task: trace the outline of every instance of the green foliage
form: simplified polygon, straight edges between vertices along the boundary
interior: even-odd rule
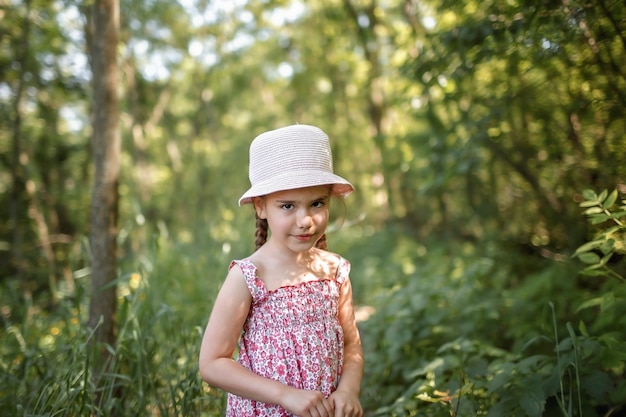
[[[623,37],[626,8],[619,2],[504,2],[500,1],[468,2],[434,0],[419,2],[414,30],[416,34],[415,51],[402,62],[401,71],[413,84],[416,105],[409,110],[418,124],[412,126],[403,138],[406,157],[398,182],[410,189],[402,194],[408,217],[427,230],[433,225],[477,237],[492,234],[558,251],[578,246],[586,234],[586,224],[578,222],[576,207],[569,204],[574,194],[584,187],[611,188],[624,181],[626,148],[624,114],[626,93],[624,79],[625,59]],[[616,64],[615,71],[607,70],[608,61]],[[427,17],[433,18],[429,27],[423,24]],[[432,213],[426,218],[421,214],[425,211]],[[593,48],[579,46],[592,43]]]
[[[219,250],[210,257],[192,252],[183,245],[175,245],[164,236],[155,236],[154,247],[124,263],[129,271],[117,279],[119,303],[118,320],[120,326],[116,346],[102,346],[112,352],[112,362],[100,381],[96,381],[90,363],[89,339],[91,335],[84,325],[88,282],[83,278],[75,278],[76,294],[62,300],[51,312],[29,303],[17,289],[5,285],[0,288],[0,303],[5,306],[3,312],[3,325],[0,329],[0,409],[12,416],[49,415],[80,416],[84,415],[105,416],[128,415],[163,416],[217,416],[223,413],[223,393],[209,388],[201,380],[198,373],[197,361],[204,320],[208,317],[209,307],[219,281],[208,272],[225,266]],[[94,403],[96,386],[102,390],[100,403]]]
[[[377,312],[361,325],[367,357],[364,398],[369,415],[390,416],[503,416],[600,416],[622,411],[626,393],[626,337],[622,330],[626,325],[626,288],[621,280],[608,280],[597,285],[577,282],[573,264],[561,264],[529,258],[517,262],[539,264],[534,271],[516,269],[499,248],[478,251],[474,248],[452,244],[447,248],[440,242],[434,242],[426,255],[414,257],[416,269],[407,275],[398,269],[393,275],[395,285],[376,302]],[[583,207],[602,207],[603,219],[618,223],[622,214],[611,210],[618,194],[586,192]],[[617,231],[610,225],[597,232],[591,242],[614,238]],[[601,247],[608,248],[605,256],[614,248],[621,248],[622,241],[616,245],[583,245],[573,257]],[[399,253],[410,253],[411,249],[398,245],[391,250],[391,259]],[[599,210],[586,211],[591,223],[596,221]],[[615,276],[615,272],[604,269],[603,277]],[[413,253],[417,253],[420,246],[413,244]],[[581,276],[589,276],[585,267]]]
[[[626,215],[626,200],[622,200],[622,205],[618,207],[616,212],[613,208],[618,198],[617,189],[609,194],[605,189],[599,195],[592,190],[585,190],[582,194],[585,200],[579,206],[587,209],[584,212],[592,225],[598,225],[610,223],[611,227],[600,228],[592,240],[580,246],[573,255],[587,265],[580,273],[589,276],[608,276],[616,278],[622,281],[626,281],[622,275],[609,267],[609,261],[617,254],[626,254],[626,223],[622,220]]]
[[[350,236],[363,234],[358,225],[345,225],[339,235],[330,234],[331,243],[353,261],[353,282],[361,300],[376,311],[368,320],[360,323],[366,354],[366,373],[361,397],[369,416],[527,416],[598,416],[620,411],[626,397],[625,365],[626,357],[624,285],[620,280],[606,279],[602,286],[587,288],[576,280],[575,264],[563,264],[529,255],[513,262],[505,245],[484,246],[448,241],[416,242],[394,227],[350,245]],[[104,375],[106,391],[101,404],[93,404],[95,384],[89,365],[88,333],[84,327],[87,283],[80,269],[75,272],[75,287],[52,312],[29,303],[17,286],[3,285],[0,295],[4,307],[1,340],[0,407],[17,416],[42,414],[110,416],[121,410],[137,415],[172,416],[194,415],[216,417],[223,414],[223,393],[210,389],[200,381],[196,366],[202,328],[231,256],[228,246],[212,240],[208,229],[194,231],[203,244],[189,244],[173,241],[164,225],[151,235],[149,226],[134,225],[123,236],[145,236],[146,247],[138,247],[122,239],[127,255],[121,265],[124,272],[119,279],[119,342],[111,348],[114,360],[111,371]],[[589,303],[592,295],[604,297],[605,303]]]

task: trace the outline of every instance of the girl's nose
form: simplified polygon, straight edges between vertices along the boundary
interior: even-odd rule
[[[310,214],[308,211],[304,211],[300,213],[298,217],[297,222],[298,227],[303,228],[307,228],[311,226],[312,224],[312,218]]]

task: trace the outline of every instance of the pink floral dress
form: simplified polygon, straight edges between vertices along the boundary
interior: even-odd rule
[[[350,263],[342,258],[339,264],[336,276],[326,279],[306,282],[293,286],[287,286],[269,291],[258,277],[256,267],[248,260],[237,260],[232,262],[229,269],[236,265],[240,266],[252,297],[252,303],[239,344],[238,362],[259,375],[276,380],[296,388],[321,391],[327,398],[336,388],[342,371],[344,342],[342,329],[338,319],[338,305],[341,284],[349,279]],[[279,406],[255,401],[229,394],[226,417],[291,417],[292,415]]]

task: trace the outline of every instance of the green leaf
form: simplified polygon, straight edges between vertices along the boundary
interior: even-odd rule
[[[585,252],[587,253],[582,253],[579,255],[579,259],[584,263],[589,264],[596,264],[600,262],[600,257],[598,254],[591,252]]]
[[[560,341],[561,342],[557,345],[556,350],[560,352],[565,352],[571,350],[574,345],[574,344],[573,340],[569,337],[567,337]]]
[[[543,414],[545,403],[545,396],[541,388],[541,384],[535,384],[531,386],[526,386],[523,394],[520,399],[520,404],[526,412],[528,416],[540,416]]]
[[[570,336],[574,343],[574,347],[576,344],[576,335],[574,330],[570,322],[566,322],[566,327]]]
[[[626,216],[626,211],[619,211],[621,212],[616,212],[612,213],[612,217],[615,218],[620,218]],[[626,208],[626,207],[622,207],[625,208]]]
[[[586,201],[587,200],[598,200],[598,197],[594,190],[588,189],[584,189],[586,190],[583,190],[582,194]]]
[[[621,229],[623,227],[618,226],[614,226],[605,230],[602,234],[602,235],[606,236],[610,235],[615,232]],[[613,213],[614,218],[615,216],[618,213]],[[623,213],[626,214],[626,212]]]
[[[577,248],[575,252],[572,256],[573,257],[579,256],[580,254],[588,252],[591,250],[598,248],[604,243],[604,240],[595,240],[586,243]]]
[[[604,402],[609,400],[608,395],[614,388],[612,379],[605,373],[599,370],[594,370],[591,374],[586,376],[582,381],[582,386],[591,399]]]
[[[602,303],[602,297],[596,297],[582,303],[576,310],[577,313],[582,310],[585,309],[598,306]]]
[[[606,199],[608,192],[605,188],[600,194],[598,197],[598,200],[602,202]]]
[[[580,270],[580,274],[587,276],[607,276],[607,273],[603,270],[598,269],[600,265],[596,265],[585,268],[581,272]]]
[[[585,201],[579,204],[579,206],[584,208],[585,207],[590,207],[597,206],[598,204],[598,202],[594,200],[595,201]]]
[[[600,207],[592,207],[586,210],[585,210],[584,214],[587,215],[598,214],[603,212],[603,209]]]
[[[488,392],[494,392],[500,389],[505,386],[513,376],[510,372],[503,371],[503,372],[496,373],[494,377],[488,382],[487,386]]]
[[[579,306],[576,310],[576,313],[584,309],[592,307],[600,306],[600,312],[603,312],[613,307],[615,303],[615,297],[613,292],[609,292],[600,297],[596,297],[586,301]],[[582,321],[580,325],[583,325]]]
[[[606,311],[613,307],[615,303],[615,299],[614,294],[613,292],[609,292],[605,294],[602,296],[601,311],[602,312]]]
[[[603,203],[603,208],[606,209],[610,208],[615,202],[617,198],[618,195],[617,190],[614,190]]]
[[[599,265],[601,266],[605,266],[610,258],[611,258],[613,254],[612,252],[605,255],[605,256],[600,259]]]
[[[525,358],[519,361],[516,367],[517,371],[523,374],[529,374],[535,371],[541,364],[549,359],[549,357],[545,355],[534,355]]]
[[[615,240],[612,238],[608,238],[610,239],[606,239],[600,246],[600,249],[604,255],[611,253],[611,255],[614,251],[615,245]]]
[[[604,368],[622,368],[625,360],[626,359],[624,353],[619,351],[613,350],[604,350],[602,356],[601,363]]]
[[[591,223],[595,225],[606,221],[610,219],[611,218],[607,215],[603,213],[599,214],[597,214],[591,215]]]

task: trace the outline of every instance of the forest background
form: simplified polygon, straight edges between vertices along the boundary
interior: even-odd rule
[[[100,373],[89,346],[97,329],[88,326],[93,253],[89,238],[94,169],[92,110],[96,105],[88,48],[93,2],[73,0],[0,0],[0,414],[8,416],[220,416],[224,409],[224,395],[202,383],[196,368],[201,334],[230,259],[245,256],[253,249],[253,213],[235,203],[247,186],[248,144],[261,131],[292,123],[315,124],[331,135],[336,172],[354,182],[357,192],[335,208],[328,246],[352,261],[353,288],[367,361],[361,398],[368,416],[617,416],[626,414],[626,308],[625,293],[626,261],[626,8],[621,0],[506,1],[388,0],[238,0],[120,0],[118,45],[120,162],[115,291],[116,339],[105,346],[111,363]]]

